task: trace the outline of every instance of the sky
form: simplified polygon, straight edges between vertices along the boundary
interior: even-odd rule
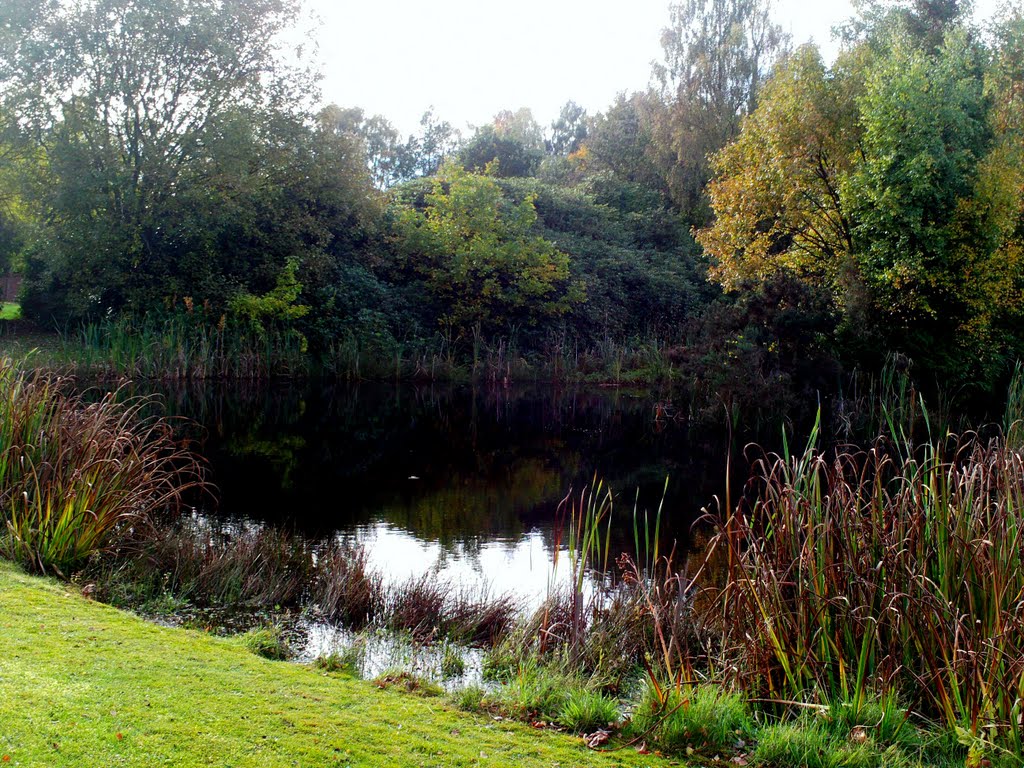
[[[416,129],[423,111],[432,106],[436,115],[461,129],[488,123],[499,110],[529,107],[541,125],[549,125],[566,101],[573,99],[592,114],[605,110],[619,92],[644,89],[649,83],[652,62],[661,58],[660,33],[668,22],[668,0],[518,0],[514,3],[480,0],[307,0],[307,6],[320,21],[316,36],[323,102],[363,108],[368,114],[382,114],[406,134]],[[852,15],[849,0],[776,0],[775,17],[797,44],[814,39],[829,59],[835,54],[830,29]],[[992,15],[999,0],[976,0],[976,18],[985,19]]]

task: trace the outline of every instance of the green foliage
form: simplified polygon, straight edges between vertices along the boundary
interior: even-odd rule
[[[27,245],[26,316],[56,324],[127,311],[138,315],[171,307],[184,295],[222,311],[233,295],[271,292],[287,264],[295,259],[302,283],[311,289],[329,281],[333,261],[351,259],[378,209],[356,139],[309,121],[299,108],[299,95],[309,84],[298,68],[283,65],[274,42],[294,19],[298,8],[289,0],[252,0],[243,11],[215,2],[92,0],[72,6],[60,6],[27,32],[27,41],[4,35],[5,59],[16,63],[0,71],[6,105],[27,128],[18,141],[40,157],[27,172],[34,217],[40,221]]]
[[[256,296],[246,293],[236,295],[229,301],[228,310],[250,330],[260,337],[266,337],[268,325],[287,328],[308,313],[310,307],[298,303],[302,288],[296,277],[297,264],[296,260],[289,260],[280,276],[274,289],[260,296]]]
[[[466,172],[451,164],[444,166],[424,198],[425,211],[408,208],[399,211],[399,229],[405,240],[401,247],[412,268],[422,275],[431,294],[441,304],[442,324],[464,335],[474,331],[487,334],[521,325],[530,325],[562,315],[581,295],[580,286],[569,281],[569,258],[548,241],[531,233],[537,217],[532,198],[508,205],[494,179]]]

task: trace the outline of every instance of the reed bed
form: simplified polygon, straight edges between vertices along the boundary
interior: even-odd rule
[[[757,461],[746,501],[711,517],[717,531],[711,547],[724,562],[724,579],[703,589],[711,608],[704,620],[721,631],[723,654],[736,679],[751,698],[780,702],[845,701],[855,709],[892,694],[920,714],[972,738],[991,742],[1020,756],[1024,742],[1024,458],[1002,440],[983,441],[972,435],[910,448],[881,438],[869,450],[818,451],[814,434],[803,453],[763,456]]]
[[[66,573],[84,563],[89,556],[112,545],[121,535],[160,510],[180,504],[185,491],[202,483],[202,468],[192,453],[175,439],[168,421],[152,414],[152,402],[146,398],[119,399],[116,393],[106,393],[95,403],[71,393],[68,381],[52,375],[26,373],[7,358],[0,362],[0,517],[7,532],[3,544],[7,555],[36,571]]]
[[[208,320],[198,308],[194,313],[183,313],[161,318],[137,318],[123,317],[85,325],[76,331],[63,335],[64,354],[76,369],[93,374],[169,380],[206,379],[264,379],[276,376],[300,375],[308,372],[309,362],[306,352],[306,340],[300,333],[290,330],[269,330],[260,334],[241,329],[230,323]]]

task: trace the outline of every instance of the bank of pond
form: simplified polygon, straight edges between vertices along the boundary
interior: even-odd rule
[[[1020,372],[1011,384],[1001,426],[955,436],[935,422],[922,398],[896,379],[869,407],[882,435],[858,448],[842,444],[818,415],[798,442],[786,431],[777,452],[727,447],[721,455],[720,491],[683,524],[666,509],[677,501],[662,475],[659,493],[630,493],[593,475],[574,490],[560,488],[551,520],[538,528],[546,550],[543,589],[518,592],[460,578],[457,568],[396,575],[373,550],[383,540],[269,518],[221,517],[195,499],[214,495],[208,466],[188,447],[181,426],[155,412],[152,401],[118,391],[88,395],[51,375],[29,371],[9,360],[0,365],[0,484],[5,514],[4,554],[27,569],[71,580],[85,595],[165,621],[231,634],[261,656],[302,660],[327,673],[369,676],[383,687],[444,696],[460,708],[580,733],[592,747],[661,753],[698,764],[720,760],[753,765],[1019,765],[1024,754],[1024,470]],[[652,423],[664,417],[662,400],[648,414]],[[551,495],[543,482],[532,493],[543,501]]]

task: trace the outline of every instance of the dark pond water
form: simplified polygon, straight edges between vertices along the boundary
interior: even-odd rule
[[[699,421],[669,396],[640,391],[533,388],[499,389],[303,383],[256,387],[213,385],[157,389],[169,412],[202,424],[200,449],[208,461],[219,504],[205,503],[198,513],[222,519],[285,526],[312,536],[339,536],[365,543],[375,564],[393,580],[436,570],[439,578],[532,597],[543,593],[552,577],[552,562],[562,540],[559,504],[571,489],[579,491],[597,475],[615,492],[611,555],[633,548],[633,509],[657,511],[668,478],[662,516],[663,543],[687,546],[691,524],[724,488],[729,437],[724,418],[710,413]]]

